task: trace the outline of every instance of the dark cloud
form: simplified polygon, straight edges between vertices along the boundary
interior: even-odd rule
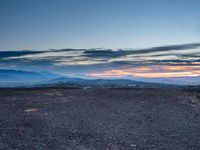
[[[36,51],[24,50],[21,50],[17,51],[0,51],[0,59],[3,58],[12,57],[25,56],[23,55],[37,54],[45,52],[46,51]]]
[[[142,54],[146,54],[158,52],[177,51],[185,50],[190,49],[195,49],[200,47],[200,43],[192,43],[190,44],[174,45],[155,47],[143,49],[131,49],[127,50],[121,49],[117,50],[107,49],[69,49],[54,49],[39,51],[28,50],[10,51],[0,51],[0,58],[16,57],[35,54],[39,54],[51,52],[55,52],[59,53],[60,52],[79,51],[83,51],[83,52],[82,56],[89,57],[97,57],[108,58],[119,57],[129,55]],[[159,54],[162,55],[169,55],[170,53],[168,54]]]
[[[175,45],[164,46],[158,47],[154,47],[145,49],[131,50],[121,50],[121,49],[116,51],[110,50],[112,49],[98,50],[94,49],[90,50],[85,50],[84,52],[84,56],[91,57],[107,57],[105,58],[112,57],[119,57],[128,55],[141,54],[146,54],[158,52],[176,51],[178,51],[190,49],[195,49],[199,47],[200,47],[200,43],[193,43],[189,44]],[[166,55],[165,53],[164,55]]]
[[[174,45],[165,46],[157,47],[149,48],[141,50],[134,50],[134,53],[137,54],[149,53],[156,52],[161,52],[174,51],[174,50],[178,51],[190,49],[195,49],[199,47],[200,47],[200,43],[190,43],[190,44]]]
[[[132,54],[132,51],[123,50],[119,50],[115,51],[109,49],[103,50],[97,50],[93,49],[95,50],[85,50],[83,56],[90,57],[101,57],[106,58],[119,57],[127,55]]]
[[[129,67],[161,64],[180,65],[199,65],[200,61],[200,51],[198,51],[200,44],[198,43],[193,43],[191,44],[173,45],[165,46],[134,50],[121,49],[117,50],[105,49],[62,49],[56,50],[56,49],[37,51],[32,50],[14,51],[0,51],[0,68],[12,68],[12,67],[20,69],[37,70],[53,70],[61,72],[73,73],[74,72],[78,73],[87,72],[88,70],[103,69],[108,68],[106,69],[112,68],[125,67],[123,66]],[[197,49],[193,52],[192,49]],[[184,53],[181,52],[185,49]]]

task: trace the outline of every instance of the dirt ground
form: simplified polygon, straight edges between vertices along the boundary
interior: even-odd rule
[[[132,150],[136,149],[141,150],[199,150],[200,148],[200,92],[166,89],[75,89],[53,88],[37,89],[0,89],[0,149],[5,150],[83,150]]]

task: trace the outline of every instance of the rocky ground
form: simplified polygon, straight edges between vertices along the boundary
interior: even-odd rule
[[[44,149],[53,150],[127,150],[142,149],[155,150],[160,149],[165,150],[196,150],[200,149],[200,93],[198,91],[188,91],[171,89],[79,89],[50,88],[37,88],[33,89],[0,89],[0,149],[4,150],[46,150]]]

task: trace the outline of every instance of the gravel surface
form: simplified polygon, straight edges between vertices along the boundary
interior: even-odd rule
[[[192,91],[157,89],[74,89],[52,88],[36,89],[0,89],[0,149],[5,150],[79,150],[141,150],[194,150],[200,150],[200,93]]]

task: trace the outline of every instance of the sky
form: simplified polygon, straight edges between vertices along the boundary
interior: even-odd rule
[[[43,49],[81,48],[143,48],[166,45],[200,42],[200,8],[199,10],[200,0],[117,0],[0,0],[0,50],[20,50]]]
[[[61,74],[68,76],[85,76],[109,78],[130,76],[137,77],[153,78],[168,77],[187,77],[200,76],[200,0],[101,0],[0,0],[0,69],[15,69],[33,71],[48,71]]]

